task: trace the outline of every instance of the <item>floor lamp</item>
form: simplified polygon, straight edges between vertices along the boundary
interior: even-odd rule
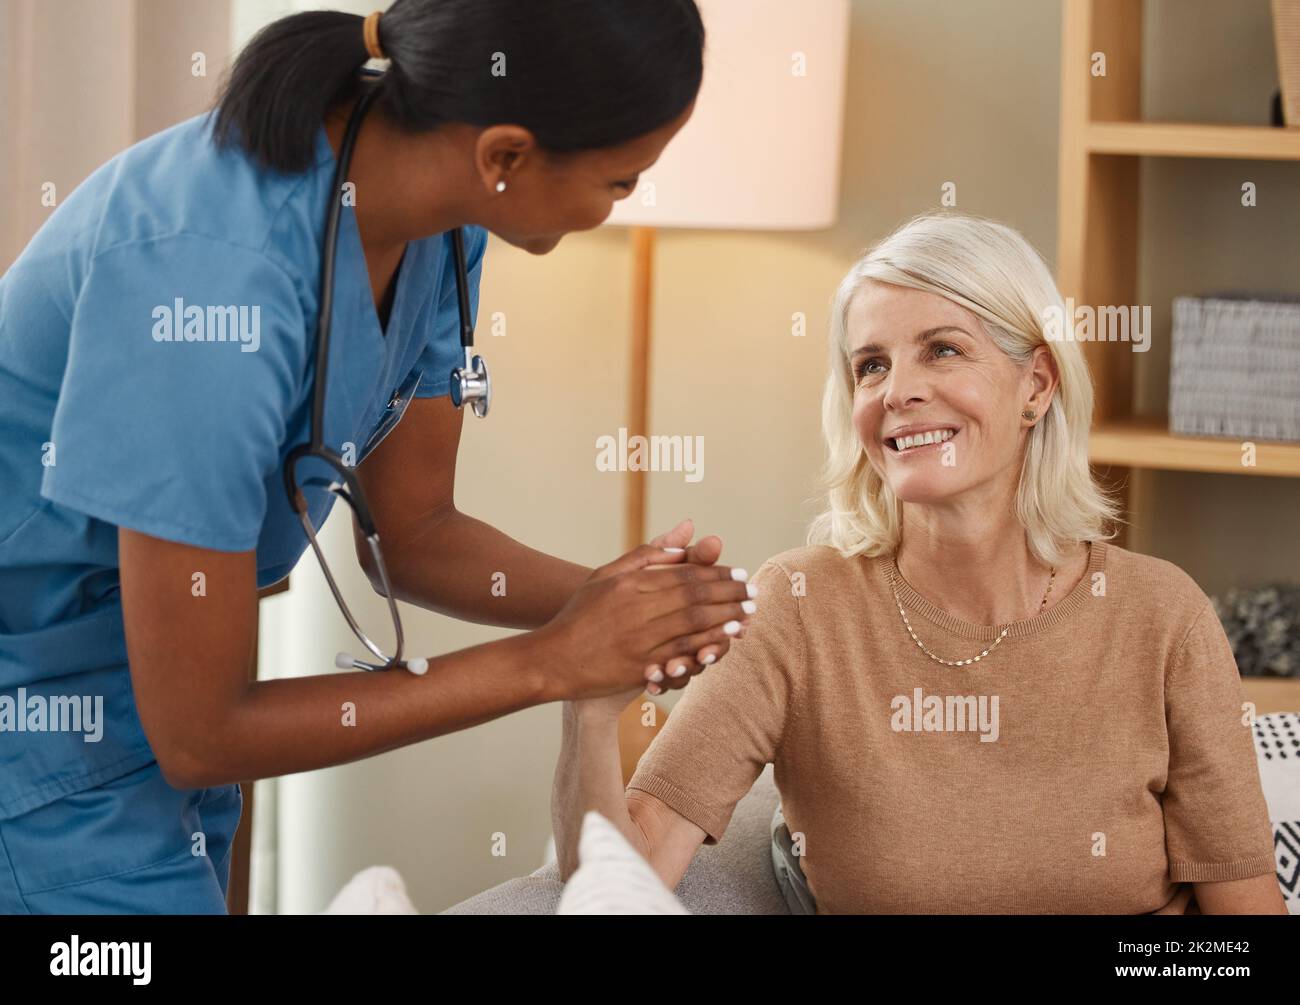
[[[652,344],[653,263],[658,228],[792,231],[830,227],[836,220],[849,24],[849,0],[697,0],[706,29],[705,74],[692,118],[669,145],[658,163],[643,175],[635,193],[616,205],[608,224],[630,226],[632,343],[629,361],[628,437],[648,436],[649,378]],[[624,551],[645,541],[646,471],[628,471]]]

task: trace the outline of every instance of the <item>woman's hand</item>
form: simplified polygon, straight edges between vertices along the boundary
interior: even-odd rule
[[[611,696],[575,701],[575,711],[584,717],[589,715],[616,719],[623,710],[644,691],[656,696],[668,689],[679,689],[685,686],[693,676],[722,657],[730,648],[729,638],[719,643],[707,645],[694,654],[670,659],[666,665],[652,664],[646,668],[642,684]],[[712,567],[720,556],[722,545],[721,539],[714,535],[703,538],[693,546],[688,546],[694,529],[692,521],[686,518],[671,530],[652,539],[648,544],[658,547],[685,547],[685,561],[702,566]],[[741,626],[735,637],[742,637],[750,616],[747,612],[740,618]],[[746,583],[747,599],[753,596],[753,587]],[[686,667],[682,673],[672,673],[678,667]]]
[[[742,620],[748,618],[746,585],[729,567],[688,563],[685,551],[669,551],[646,544],[596,569],[553,619],[534,633],[558,686],[558,697],[568,700],[590,699],[637,694],[645,687],[645,667],[692,659],[707,646],[721,646],[739,630]]]
[[[693,676],[722,658],[729,649],[731,639],[705,646],[692,657],[687,656],[670,660],[666,666],[650,665],[645,670],[646,690],[653,696],[669,689],[679,689],[685,686]],[[722,540],[716,535],[705,536],[693,546],[689,544],[693,533],[693,522],[688,518],[666,533],[651,539],[650,545],[665,547],[686,547],[686,561],[703,566],[713,566],[722,552]],[[741,620],[741,627],[735,638],[743,637],[750,618],[747,613]],[[747,599],[752,599],[756,594],[753,587],[749,585]]]

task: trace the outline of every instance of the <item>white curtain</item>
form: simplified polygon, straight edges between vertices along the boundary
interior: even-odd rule
[[[140,139],[202,111],[210,102],[230,51],[229,0],[0,0],[0,171],[0,268],[7,268],[58,203],[100,164]]]

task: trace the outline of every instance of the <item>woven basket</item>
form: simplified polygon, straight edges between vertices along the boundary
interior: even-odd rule
[[[1173,333],[1170,378],[1170,431],[1179,434],[1267,440],[1300,441],[1300,300],[1258,300],[1223,295],[1209,298],[1178,297],[1173,301]]]
[[[1300,0],[1272,0],[1272,10],[1284,119],[1288,127],[1300,128]]]

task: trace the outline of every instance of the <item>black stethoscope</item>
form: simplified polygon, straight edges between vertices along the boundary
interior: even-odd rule
[[[310,441],[292,449],[284,466],[284,482],[291,507],[297,513],[333,595],[351,630],[378,662],[365,662],[341,651],[336,658],[338,668],[377,671],[402,667],[418,675],[427,672],[427,659],[403,659],[404,635],[375,526],[356,472],[324,442],[325,395],[336,254],[342,202],[342,184],[347,175],[360,125],[378,91],[371,88],[358,99],[347,125],[333,177],[331,202],[325,229],[316,348],[316,366],[312,408]],[[395,632],[396,652],[391,658],[358,627],[330,571],[316,537],[296,475],[297,464],[308,457],[328,465],[337,479],[309,478],[301,484],[325,488],[343,499],[351,508],[367,542],[381,580]],[[473,326],[470,316],[466,260],[462,230],[452,230],[461,342],[466,362],[450,372],[450,397],[455,408],[470,405],[477,416],[486,417],[491,401],[491,385],[485,360],[473,354]],[[390,407],[404,404],[395,398]],[[362,71],[366,76],[378,76],[370,71]]]

